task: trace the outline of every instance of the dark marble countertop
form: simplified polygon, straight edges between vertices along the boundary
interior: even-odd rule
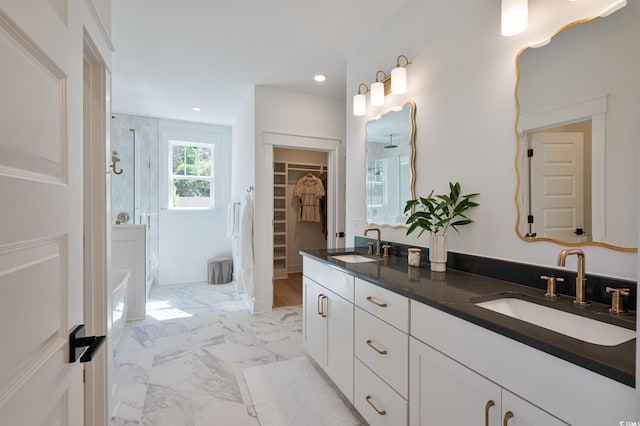
[[[531,301],[575,314],[635,330],[636,322],[635,312],[620,314],[609,313],[607,304],[595,303],[585,307],[574,306],[572,297],[562,296],[554,300],[546,299],[542,290],[492,278],[451,269],[444,272],[433,272],[425,267],[409,267],[405,257],[390,256],[386,259],[376,257],[376,262],[345,263],[330,256],[338,254],[355,252],[367,256],[361,249],[315,249],[301,251],[302,256],[308,256],[357,277],[485,328],[629,386],[635,387],[635,372],[636,338],[615,346],[605,346],[585,342],[475,305],[475,303],[506,295]]]

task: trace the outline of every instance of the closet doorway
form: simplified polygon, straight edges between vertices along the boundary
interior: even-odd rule
[[[300,305],[302,301],[302,257],[298,252],[303,249],[326,248],[328,235],[328,211],[327,207],[328,175],[328,152],[274,147],[273,154],[273,209],[273,242],[273,307]]]

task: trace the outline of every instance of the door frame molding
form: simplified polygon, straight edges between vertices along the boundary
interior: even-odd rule
[[[87,335],[109,335],[111,331],[112,312],[111,305],[111,196],[110,192],[111,178],[109,169],[111,105],[111,89],[110,72],[97,47],[85,30],[84,39],[83,70],[84,85],[83,90],[83,217],[84,251],[83,255],[84,275],[84,318]],[[110,337],[91,363],[85,364],[85,424],[100,424],[111,416],[112,410],[111,404],[115,401],[112,397],[113,351]]]
[[[273,169],[274,148],[278,147],[292,149],[318,151],[327,153],[327,173],[329,177],[327,195],[327,230],[329,237],[327,241],[327,248],[338,247],[339,241],[336,235],[339,224],[339,208],[338,204],[339,190],[339,173],[340,149],[343,143],[340,139],[271,131],[262,131],[261,136],[264,152],[263,175],[259,176],[260,190],[256,190],[255,201],[255,229],[266,231],[254,233],[254,252],[262,254],[256,257],[255,281],[254,285],[255,293],[253,308],[254,313],[271,312],[273,301]],[[256,279],[263,276],[267,279]]]

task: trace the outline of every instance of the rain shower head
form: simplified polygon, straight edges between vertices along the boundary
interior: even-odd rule
[[[383,147],[386,149],[392,148],[396,148],[399,146],[394,144],[393,143],[393,135],[391,134],[389,135],[390,139],[390,140],[388,144]]]

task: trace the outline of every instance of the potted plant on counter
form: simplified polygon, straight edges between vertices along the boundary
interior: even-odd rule
[[[408,235],[419,229],[418,238],[426,231],[431,234],[431,239],[429,255],[431,270],[441,272],[446,270],[447,253],[446,242],[446,233],[450,227],[459,233],[458,227],[474,222],[464,214],[468,209],[478,206],[472,199],[480,193],[461,195],[461,185],[457,182],[449,184],[450,194],[435,194],[433,189],[428,196],[407,201],[404,213],[413,212],[405,223],[410,225],[407,231]]]

